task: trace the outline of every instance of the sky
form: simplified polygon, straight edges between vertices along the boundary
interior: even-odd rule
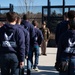
[[[9,7],[9,4],[14,4],[12,5],[16,8],[14,10],[21,12],[26,10],[25,7],[26,6],[24,1],[26,1],[24,0],[1,0],[0,3],[0,7]],[[30,6],[34,6],[36,8],[32,8],[30,9],[32,13],[33,10],[33,13],[35,9],[36,13],[38,11],[40,11],[41,13],[42,7],[40,9],[40,6],[47,6],[47,2],[48,0],[26,0],[27,1],[27,5]],[[51,6],[56,5],[62,5],[63,0],[49,0],[51,2],[51,4],[50,2]],[[65,0],[65,5],[75,5],[75,0]],[[14,6],[25,6],[23,7],[17,8]],[[61,11],[61,9],[58,9],[58,11]]]
[[[1,7],[5,6],[9,6],[10,3],[14,5],[15,6],[25,6],[25,5],[24,1],[26,0],[4,0],[0,0],[0,5]],[[32,3],[28,2],[28,6],[31,5],[36,6],[40,6],[47,5],[47,1],[49,0],[27,0],[28,1],[32,1],[30,2]],[[64,0],[50,0],[51,1],[51,5],[62,5],[62,1]],[[75,5],[75,0],[65,0],[66,5]]]

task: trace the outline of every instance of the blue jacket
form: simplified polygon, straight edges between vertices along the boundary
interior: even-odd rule
[[[29,22],[24,20],[21,22],[21,26],[22,24],[26,30],[27,29],[29,31],[30,41],[30,46],[32,46],[36,43],[35,38],[35,33],[34,26]]]
[[[3,53],[14,53],[18,55],[19,61],[24,61],[25,53],[25,41],[24,32],[19,28],[15,26],[17,25],[5,24],[4,26],[0,28],[0,54]]]
[[[30,40],[29,33],[24,27],[20,25],[15,25],[17,26],[21,29],[23,30],[25,38],[25,56],[27,56],[29,51],[29,46]]]
[[[68,23],[70,22],[67,21],[63,21],[61,22],[57,25],[56,30],[55,37],[56,45],[58,45],[59,37],[60,37],[62,33],[66,32],[68,28]]]
[[[63,33],[59,39],[58,46],[57,54],[56,61],[59,61],[60,62],[62,57],[68,57],[68,54],[71,52],[66,52],[67,48],[70,49],[70,47],[70,46],[74,46],[72,47],[71,48],[74,48],[75,49],[75,30],[68,30],[64,33]],[[73,52],[74,56],[75,54],[75,50]],[[72,45],[73,43],[74,45]]]
[[[41,44],[43,39],[44,39],[43,36],[43,35],[40,29],[36,28],[34,28],[35,30],[36,38],[35,36],[36,44],[39,45]]]

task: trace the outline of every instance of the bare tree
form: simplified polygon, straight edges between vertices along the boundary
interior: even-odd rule
[[[26,14],[28,10],[29,11],[31,3],[32,3],[32,6],[34,1],[35,0],[23,0],[25,4],[26,8]]]

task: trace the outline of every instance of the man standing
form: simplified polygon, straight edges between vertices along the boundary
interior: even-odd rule
[[[0,60],[1,75],[19,75],[19,68],[20,68],[24,67],[24,63],[25,51],[25,41],[24,34],[22,30],[20,28],[16,27],[17,14],[14,12],[9,12],[6,14],[7,20],[8,24],[7,22],[4,26],[3,24],[3,27],[0,28],[0,58],[1,62]]]
[[[46,26],[46,22],[44,20],[42,27],[43,28],[40,28],[42,32],[44,39],[42,42],[41,47],[41,54],[44,55],[48,55],[46,53],[46,49],[48,41],[50,37],[50,32],[48,28]]]
[[[55,41],[57,46],[58,46],[58,42],[59,38],[60,37],[62,33],[66,32],[68,29],[69,18],[68,17],[68,12],[65,12],[63,16],[64,18],[64,20],[57,24],[55,36]]]
[[[30,41],[29,32],[28,33],[27,29],[24,28],[21,24],[21,17],[19,16],[18,15],[17,20],[16,24],[18,24],[16,26],[23,30],[25,37],[25,58],[27,59],[28,58],[29,46]]]
[[[22,19],[21,25],[23,25],[25,29],[27,29],[29,33],[30,41],[29,50],[27,62],[27,75],[30,75],[31,74],[32,62],[32,57],[33,55],[32,50],[34,49],[32,49],[36,42],[35,39],[35,33],[34,26],[30,23],[28,19],[28,15],[24,14],[23,17],[23,21]]]
[[[34,26],[36,36],[35,41],[36,39],[36,42],[33,48],[33,53],[35,53],[35,58],[34,62],[35,60],[33,68],[35,71],[38,71],[38,67],[39,59],[39,46],[41,45],[43,38],[42,32],[41,31],[38,27],[38,24],[36,20],[33,20],[32,23]],[[33,57],[31,58],[33,59]],[[32,61],[33,61],[34,60],[32,60]]]
[[[69,29],[66,30],[66,32],[65,32],[59,37],[59,41],[58,41],[58,50],[57,50],[57,55],[56,55],[56,63],[55,63],[55,67],[57,71],[59,71],[59,75],[75,75],[75,56],[74,55],[75,55],[75,11],[74,10],[71,10],[68,13],[69,22],[68,25],[69,25]],[[65,61],[68,61],[69,64],[68,64],[68,68],[66,70],[65,67],[67,67],[67,64],[66,63],[64,63]],[[61,66],[62,69],[66,71],[60,71],[60,69],[58,67],[59,65]],[[63,60],[64,62],[62,62]],[[60,65],[60,63],[62,64]],[[65,60],[65,61],[64,60]],[[62,63],[61,63],[62,62]],[[61,65],[62,65],[62,66]]]

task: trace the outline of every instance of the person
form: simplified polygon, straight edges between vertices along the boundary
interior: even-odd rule
[[[27,59],[28,58],[29,48],[29,44],[30,40],[29,33],[21,24],[21,17],[18,15],[16,23],[19,28],[23,30],[25,37],[25,58]]]
[[[38,24],[36,20],[33,20],[32,23],[34,26],[36,36],[35,40],[36,38],[36,42],[33,48],[33,53],[35,53],[35,59],[34,62],[35,60],[34,65],[33,69],[36,71],[38,71],[38,67],[39,59],[39,47],[41,44],[43,39],[43,35],[41,31],[38,27]],[[33,58],[33,57],[32,56],[32,58]],[[32,60],[33,62],[33,59]]]
[[[6,15],[7,19],[7,23],[3,25],[0,29],[0,58],[1,62],[0,60],[1,75],[19,75],[19,69],[23,67],[24,65],[25,50],[25,43],[24,32],[20,29],[16,27],[16,24],[17,16],[16,12],[7,12]]]
[[[48,41],[50,38],[50,32],[49,28],[46,27],[46,22],[44,21],[42,25],[42,29],[41,27],[40,29],[42,32],[44,39],[41,44],[41,54],[46,56],[47,54],[46,53],[46,49]]]
[[[27,61],[28,57],[29,49],[29,44],[30,40],[29,33],[21,24],[21,17],[18,15],[17,19],[16,24],[17,27],[23,30],[25,38],[25,58]],[[20,74],[23,75],[24,75],[25,67],[25,66],[22,68],[20,68]],[[24,59],[24,65],[26,63]]]
[[[27,62],[27,75],[31,75],[31,70],[33,65],[32,64],[32,54],[33,56],[32,51],[33,53],[32,49],[34,45],[36,42],[35,37],[35,33],[34,26],[30,23],[28,19],[28,15],[26,14],[23,15],[23,21],[22,19],[21,25],[23,25],[25,29],[27,29],[28,30],[30,39],[29,50]]]
[[[68,28],[68,25],[69,21],[67,20],[69,20],[68,16],[68,12],[65,12],[63,16],[64,18],[64,20],[57,24],[55,35],[55,39],[56,45],[57,47],[59,38],[63,32],[64,33]]]
[[[59,71],[59,75],[75,75],[75,50],[74,52],[75,48],[75,11],[74,10],[70,10],[68,13],[69,20],[69,24],[67,25],[69,25],[69,29],[60,36],[58,43],[58,47],[56,59],[56,64],[58,64],[64,59],[68,61],[69,62],[67,71],[63,72]],[[64,41],[63,42],[63,40],[64,40]]]

